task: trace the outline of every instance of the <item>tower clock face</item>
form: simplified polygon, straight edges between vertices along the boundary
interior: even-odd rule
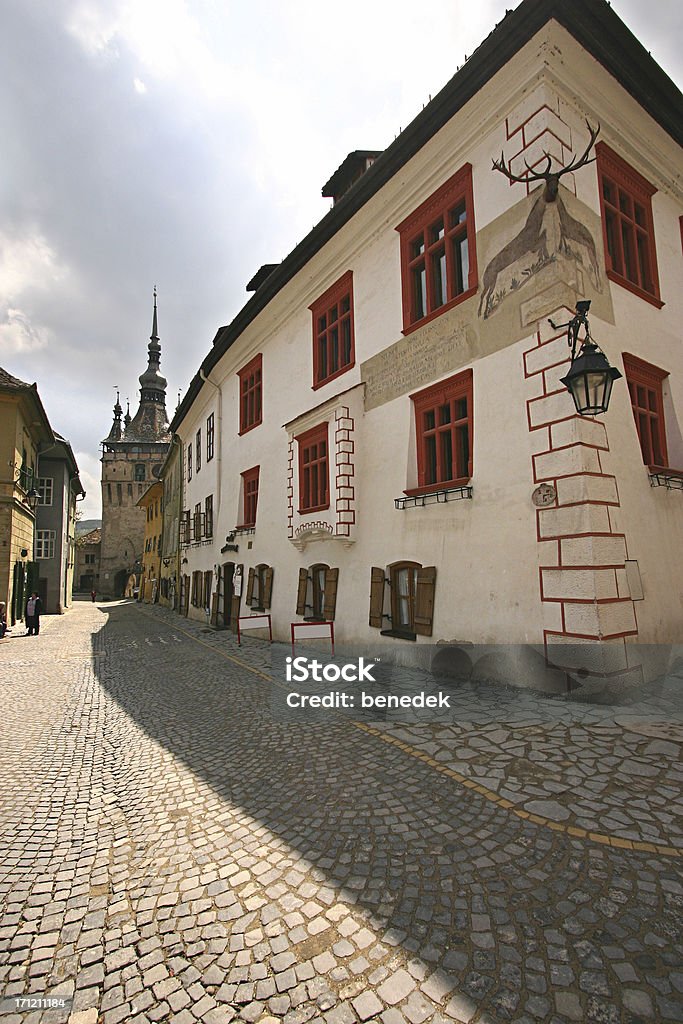
[[[556,490],[552,485],[545,483],[541,483],[532,493],[532,502],[537,507],[546,507],[553,504],[556,500]]]

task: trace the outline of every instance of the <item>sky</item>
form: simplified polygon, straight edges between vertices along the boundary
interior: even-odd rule
[[[279,263],[326,213],[331,201],[320,196],[321,188],[350,150],[386,148],[516,3],[511,0],[420,0],[346,0],[343,6],[317,0],[0,0],[0,138],[0,366],[25,381],[36,383],[53,428],[72,442],[87,495],[81,507],[84,518],[100,518],[100,442],[109,432],[117,386],[135,414],[151,329],[153,286],[158,288],[159,326],[169,419],[221,326],[230,322],[249,297],[245,285],[263,263]],[[611,5],[680,88],[683,81],[683,6],[676,0],[614,0]]]

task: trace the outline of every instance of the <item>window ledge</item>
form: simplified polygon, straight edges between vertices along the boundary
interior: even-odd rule
[[[406,492],[405,496],[394,499],[395,509],[402,510],[406,508],[423,507],[429,504],[444,503],[465,499],[473,499],[473,489],[471,485],[466,485],[443,489],[424,491]]]
[[[412,641],[416,641],[417,635],[414,633],[407,631],[390,629],[388,630],[381,630],[379,635]]]
[[[402,331],[403,336],[407,336],[424,326],[451,309],[477,294],[479,286],[477,282],[474,286],[459,294],[459,295],[433,310],[428,314],[415,322],[405,325]]]
[[[656,307],[661,309],[665,304],[656,294],[648,292],[638,286],[612,269],[606,268],[606,274],[609,280],[623,287]]]
[[[677,470],[665,467],[657,466],[648,466],[647,468],[651,487],[664,486],[668,490],[683,490],[683,470]]]
[[[251,535],[255,534],[255,525],[237,525],[232,532],[236,535]]]

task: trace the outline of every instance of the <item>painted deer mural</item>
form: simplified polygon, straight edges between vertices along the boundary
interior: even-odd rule
[[[593,129],[586,121],[590,136],[589,143],[581,156],[572,160],[568,165],[557,170],[552,170],[552,157],[545,151],[546,166],[543,171],[535,171],[526,163],[527,173],[520,175],[513,174],[502,153],[499,160],[493,160],[493,168],[502,173],[512,182],[545,181],[545,187],[534,203],[521,231],[496,254],[486,267],[483,277],[483,286],[478,315],[487,318],[490,313],[497,282],[502,273],[526,256],[537,256],[539,261],[544,262],[550,258],[549,249],[572,255],[571,243],[584,247],[588,255],[590,273],[597,288],[600,283],[600,274],[594,240],[589,230],[569,213],[559,193],[559,181],[561,176],[592,162],[595,158],[587,159],[600,130],[600,125]],[[552,209],[553,216],[549,221],[548,214]]]

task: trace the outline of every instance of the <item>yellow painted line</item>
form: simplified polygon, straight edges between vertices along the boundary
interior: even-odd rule
[[[679,858],[683,856],[683,850],[672,847],[636,840],[627,840],[569,825],[523,810],[486,787],[471,780],[427,755],[403,741],[365,723],[355,721],[334,711],[347,724],[374,737],[384,743],[396,747],[410,756],[427,764],[441,774],[445,774],[456,781],[463,787],[474,791],[489,802],[507,810],[519,818],[577,838],[586,838],[593,842],[621,850],[630,849],[641,852],[655,852],[663,856]],[[175,632],[181,633],[190,639],[270,684],[282,689],[288,688],[262,671],[206,642],[181,627],[170,624],[141,609],[142,613],[157,623],[161,622]]]

